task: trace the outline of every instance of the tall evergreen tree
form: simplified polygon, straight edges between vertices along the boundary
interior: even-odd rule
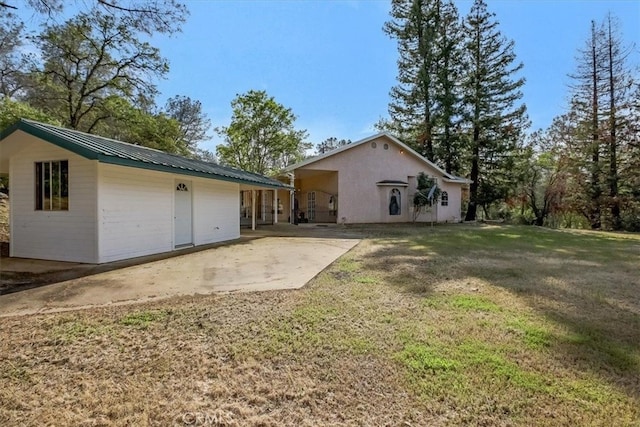
[[[397,40],[399,53],[397,85],[390,92],[391,100],[389,107],[390,120],[380,124],[379,127],[392,131],[429,160],[443,163],[448,172],[457,172],[458,164],[457,142],[454,130],[460,99],[456,90],[457,72],[460,68],[460,26],[456,8],[452,1],[434,0],[392,0],[391,19],[385,24],[384,29],[389,36]]]
[[[341,147],[349,144],[353,141],[346,139],[348,140],[342,139],[339,140],[335,137],[329,137],[320,143],[316,145],[316,154],[323,154]]]
[[[619,171],[618,151],[620,146],[625,144],[624,139],[620,140],[620,133],[631,124],[630,119],[631,106],[633,102],[632,98],[633,76],[627,64],[630,49],[625,49],[622,44],[622,38],[618,30],[618,22],[609,12],[603,24],[605,59],[604,63],[606,75],[606,92],[607,104],[605,112],[606,120],[607,155],[609,160],[607,178],[609,200],[608,201],[610,217],[609,221],[611,229],[618,230],[622,228],[620,188],[621,177]]]
[[[596,23],[592,20],[590,34],[585,47],[579,51],[576,72],[570,76],[573,80],[571,102],[572,115],[575,119],[575,128],[572,143],[573,148],[572,153],[577,164],[573,171],[584,174],[583,180],[584,184],[585,204],[583,211],[593,229],[600,229],[602,224],[601,212],[602,196],[603,192],[602,183],[603,164],[601,158],[602,147],[600,122],[601,108],[601,98],[605,88],[604,72],[602,68],[605,58],[603,50],[599,48],[604,34],[597,28]]]
[[[585,216],[594,230],[603,227],[617,229],[624,227],[622,214],[623,204],[633,189],[628,189],[629,175],[626,165],[630,160],[628,147],[637,132],[637,124],[633,117],[634,91],[634,75],[627,62],[631,49],[624,48],[616,19],[609,14],[600,26],[593,21],[585,48],[578,50],[576,72],[572,74],[570,117],[574,117],[573,130],[571,137],[571,156],[574,162],[573,171],[577,181],[583,183],[579,189],[583,203],[576,208]]]
[[[436,31],[439,21],[439,13],[440,0],[392,0],[391,13],[392,19],[385,23],[384,30],[390,37],[397,39],[399,52],[398,67],[398,85],[392,88],[390,94],[392,100],[389,109],[393,129],[414,148],[430,160],[434,160],[433,155],[432,129],[434,125],[433,111],[435,107],[434,90]]]
[[[506,197],[512,185],[510,174],[513,167],[513,154],[522,135],[523,130],[528,124],[525,104],[517,104],[522,97],[521,89],[525,79],[515,76],[524,65],[515,62],[514,42],[506,39],[497,28],[499,24],[492,13],[488,12],[484,0],[475,0],[470,12],[464,23],[466,37],[465,42],[465,53],[467,57],[467,72],[463,79],[463,85],[466,119],[469,135],[470,177],[470,199],[465,220],[475,220],[478,206],[486,207],[492,203]]]
[[[463,149],[459,129],[462,113],[461,93],[460,82],[462,76],[464,60],[462,53],[463,34],[457,9],[452,0],[442,4],[440,15],[440,24],[437,31],[436,42],[438,48],[436,53],[435,98],[437,108],[435,112],[434,153],[435,160],[439,162],[448,173],[462,174],[462,165]]]

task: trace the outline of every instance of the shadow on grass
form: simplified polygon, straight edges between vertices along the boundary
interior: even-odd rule
[[[458,226],[419,230],[409,236],[402,230],[395,236],[391,233],[378,239],[380,248],[367,255],[363,261],[363,268],[384,273],[389,271],[387,283],[418,297],[428,297],[439,285],[457,283],[462,284],[458,291],[465,292],[463,284],[475,279],[507,291],[567,333],[551,338],[548,350],[563,363],[590,371],[636,396],[640,396],[640,244],[640,237],[633,235],[561,231],[530,227],[502,226]]]

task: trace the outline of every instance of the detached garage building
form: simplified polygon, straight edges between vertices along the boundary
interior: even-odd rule
[[[240,238],[240,193],[248,191],[255,197],[256,190],[270,190],[276,200],[279,190],[288,200],[290,186],[263,176],[97,136],[23,119],[0,135],[0,173],[9,174],[11,243],[9,256],[89,263],[102,263],[174,250],[181,247],[202,245]]]

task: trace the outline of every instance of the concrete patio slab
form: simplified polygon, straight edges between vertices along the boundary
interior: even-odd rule
[[[177,295],[208,294],[218,292],[257,291],[300,288],[339,257],[355,246],[361,240],[355,239],[308,237],[264,237],[243,242],[106,272],[0,296],[0,317],[14,315],[53,312],[117,304],[122,304],[166,298]]]

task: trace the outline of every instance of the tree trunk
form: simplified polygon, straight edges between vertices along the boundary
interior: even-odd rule
[[[478,190],[479,186],[478,182],[479,174],[479,128],[475,125],[474,130],[473,152],[470,179],[473,181],[470,185],[470,199],[465,218],[465,221],[476,221],[477,208]]]
[[[609,98],[610,102],[609,119],[609,191],[611,215],[611,225],[614,230],[619,230],[623,227],[620,215],[620,206],[618,198],[618,183],[617,158],[616,113],[617,115],[615,98],[616,92],[614,74],[614,67],[613,42],[611,26],[611,17],[609,14],[608,21],[608,36],[607,40],[608,48],[608,58]]]
[[[592,22],[592,50],[591,54],[592,66],[592,127],[592,139],[591,146],[592,152],[590,204],[589,220],[592,229],[601,229],[601,224],[600,196],[601,194],[600,184],[599,145],[599,127],[598,118],[599,114],[598,101],[598,79],[597,56],[597,42],[595,24],[596,23]]]

